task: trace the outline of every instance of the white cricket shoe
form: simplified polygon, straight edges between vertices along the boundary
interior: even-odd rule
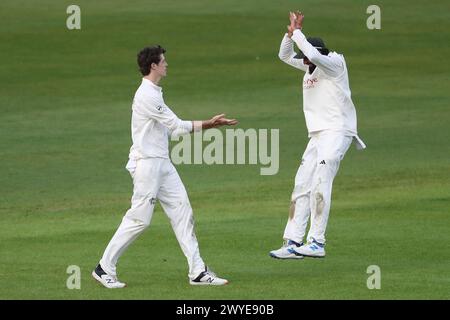
[[[201,272],[194,280],[190,280],[190,284],[193,285],[213,285],[217,286],[229,284],[228,280],[220,278],[206,266],[205,267],[205,271]]]
[[[295,252],[304,256],[309,257],[321,258],[325,257],[325,255],[324,244],[320,244],[314,240],[313,241],[308,243],[308,244],[295,248],[294,249]]]
[[[299,247],[303,244],[302,243],[298,243],[291,240],[285,240],[282,247],[280,249],[276,250],[270,251],[269,255],[274,258],[279,259],[303,259],[303,256],[295,251],[294,249]]]
[[[127,285],[126,284],[119,281],[116,276],[109,275],[101,268],[100,263],[92,273],[93,278],[99,282],[104,286],[111,289],[118,288],[123,288]]]

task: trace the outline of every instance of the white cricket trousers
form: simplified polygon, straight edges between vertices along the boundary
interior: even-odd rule
[[[310,227],[307,238],[308,243],[314,240],[325,245],[325,233],[330,210],[332,187],[333,180],[337,173],[340,163],[352,142],[353,137],[344,134],[339,132],[327,131],[322,131],[312,136],[303,155],[301,163],[295,178],[295,184],[291,199],[291,212],[285,230],[283,238],[291,240],[302,244],[309,218],[311,217]]]
[[[116,265],[118,260],[127,248],[150,224],[157,199],[170,220],[171,225],[182,250],[187,259],[189,267],[189,278],[193,279],[205,269],[205,265],[200,255],[198,242],[194,230],[194,221],[192,209],[184,186],[175,168],[169,159],[159,158],[148,158],[137,160],[135,169],[127,167],[133,178],[134,189],[130,208],[124,216],[120,225],[108,245],[100,261],[100,265],[108,274],[116,275]]]

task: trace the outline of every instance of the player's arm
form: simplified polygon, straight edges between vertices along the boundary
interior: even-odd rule
[[[293,34],[291,38],[308,59],[327,74],[332,77],[336,77],[340,75],[344,69],[343,62],[339,58],[323,55],[315,48],[308,42],[305,36],[301,31],[303,26],[304,15],[302,13],[297,11],[296,13],[290,12],[290,24],[288,27],[288,32]]]
[[[278,55],[281,61],[298,69],[302,70],[306,72],[308,70],[308,66],[304,64],[302,59],[295,59],[296,53],[294,50],[294,42],[290,37],[288,33],[287,32],[284,36],[280,45],[279,53]]]
[[[226,125],[235,125],[239,122],[235,119],[229,119],[225,118],[225,114],[220,114],[215,116],[208,120],[200,120],[192,121],[193,127],[193,131],[197,131],[204,130],[211,128],[215,128]]]
[[[328,75],[332,77],[337,77],[342,73],[344,69],[343,62],[339,58],[331,56],[323,55],[314,47],[309,43],[304,35],[301,30],[297,29],[293,32],[292,39],[303,53],[312,63],[322,70]]]
[[[218,127],[225,125],[233,125],[237,124],[237,120],[233,119],[227,119],[224,114],[218,115],[208,120],[187,121],[179,119],[176,115],[162,100],[151,99],[146,101],[145,106],[145,112],[147,116],[154,119],[167,128],[172,136],[179,136],[200,130]]]
[[[172,110],[166,105],[162,99],[145,97],[145,101],[143,98],[138,105],[140,106],[139,111],[145,114],[146,117],[156,120],[158,122],[168,129],[171,134],[176,133],[176,135],[181,135],[189,133],[193,130],[193,125],[192,121],[185,121],[178,118]]]

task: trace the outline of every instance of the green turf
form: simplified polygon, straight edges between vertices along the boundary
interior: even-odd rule
[[[0,299],[450,299],[450,265],[449,64],[449,3],[444,1],[376,1],[382,8],[382,30],[370,31],[366,27],[368,1],[260,1],[109,1],[77,1],[82,11],[82,30],[69,32],[65,27],[66,9],[72,1],[2,1],[0,5],[0,159]],[[239,128],[280,128],[280,171],[274,176],[259,176],[259,166],[219,166],[181,165],[177,167],[191,198],[202,256],[220,274],[232,281],[229,286],[218,288],[191,287],[187,280],[187,265],[163,211],[158,206],[151,227],[126,252],[117,266],[122,280],[130,285],[125,290],[111,291],[100,287],[89,276],[129,204],[132,182],[124,169],[130,144],[130,102],[140,80],[135,63],[136,52],[143,46],[158,42],[168,49],[169,76],[163,81],[166,102],[184,119],[203,119],[222,112],[240,120]],[[268,251],[281,245],[293,179],[308,138],[301,109],[300,74],[277,60],[277,53],[289,10],[300,8],[305,12],[305,34],[322,36],[329,47],[345,54],[350,74],[351,87],[358,114],[359,131],[369,148],[361,153],[351,147],[335,180],[332,207],[327,233],[327,257],[321,260],[281,261],[268,258]],[[78,264],[82,271],[81,290],[66,289],[66,267]],[[366,288],[368,265],[379,265],[382,273],[380,291]]]

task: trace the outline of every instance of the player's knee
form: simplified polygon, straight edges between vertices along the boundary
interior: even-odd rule
[[[149,227],[150,223],[150,220],[147,220],[138,218],[131,215],[132,216],[125,216],[124,219],[128,219],[129,223],[130,221],[131,223],[136,230],[141,231],[142,231]]]
[[[175,210],[183,212],[186,214],[192,214],[192,208],[189,199],[186,194],[186,196],[181,197],[175,201],[171,205]]]
[[[291,197],[291,201],[295,201],[299,198],[308,194],[309,192],[310,185],[309,185],[305,182],[298,182],[294,187],[294,189]]]
[[[150,193],[145,193],[135,192],[133,195],[132,200],[132,204],[135,204],[139,206],[145,205],[149,205],[154,206],[156,203],[157,198],[156,197],[154,194]]]
[[[144,221],[140,221],[140,220],[137,221],[138,225],[139,228],[143,230],[147,229],[150,225],[150,219],[145,219]]]
[[[322,190],[316,190],[314,193],[314,198],[317,203],[324,202],[324,196],[322,192],[320,191]]]
[[[181,198],[179,201],[179,206],[184,207],[190,210],[192,210],[190,202],[188,197],[187,194],[182,197]]]
[[[322,214],[323,211],[326,204],[325,200],[324,195],[321,191],[315,191],[313,195],[314,197],[314,201],[316,213],[319,215]]]

